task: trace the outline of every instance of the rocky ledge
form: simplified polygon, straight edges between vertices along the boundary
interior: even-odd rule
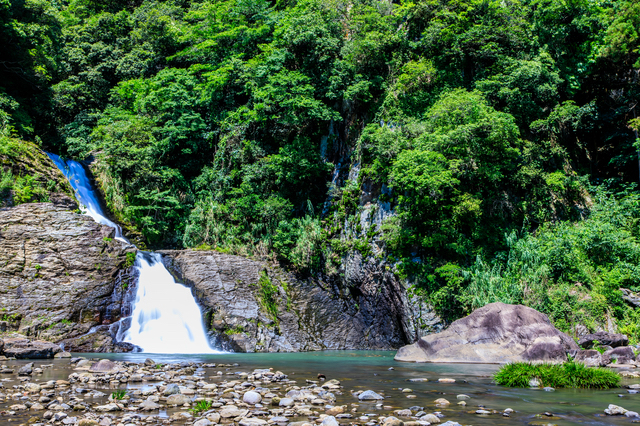
[[[449,328],[442,332],[423,337],[413,344],[402,348],[397,352],[395,359],[401,361],[449,363],[502,363],[528,361],[562,362],[567,360],[567,353],[575,353],[580,349],[573,339],[553,326],[547,316],[531,308],[520,305],[512,305],[496,302],[478,309],[466,317],[453,322]]]
[[[203,309],[207,326],[223,348],[243,352],[258,352],[305,351],[331,349],[395,349],[419,336],[414,319],[419,315],[422,320],[438,325],[439,319],[425,307],[416,306],[407,300],[405,289],[391,276],[373,273],[353,284],[350,291],[344,292],[320,280],[300,279],[275,265],[213,251],[163,251],[165,265],[180,281],[191,287],[194,295]]]
[[[112,239],[112,229],[95,223],[91,218],[68,210],[64,207],[48,203],[35,203],[0,209],[0,311],[0,331],[6,334],[16,332],[31,339],[39,339],[53,342],[87,333],[95,326],[112,323],[120,318],[122,290],[128,284],[123,274],[127,261],[127,252],[134,250]]]

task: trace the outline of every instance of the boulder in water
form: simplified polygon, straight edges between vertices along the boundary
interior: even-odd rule
[[[443,332],[422,337],[417,343],[403,347],[397,353],[394,359],[401,361],[455,363],[501,363],[527,361],[563,362],[567,360],[566,352],[579,350],[573,339],[553,326],[547,316],[531,308],[520,305],[512,305],[496,302],[478,309],[466,317],[453,322],[450,327]]]
[[[359,401],[360,400],[380,400],[384,399],[384,397],[371,390],[367,390],[363,392],[358,396]]]
[[[94,364],[90,367],[89,371],[93,372],[108,373],[116,372],[120,369],[117,363],[107,359],[103,359],[98,362]]]
[[[260,403],[262,401],[262,397],[258,392],[252,391],[247,391],[243,396],[243,401],[248,404],[253,405]]]
[[[180,394],[173,394],[167,398],[167,404],[170,405],[182,405],[186,403],[191,402],[191,400],[188,396]]]

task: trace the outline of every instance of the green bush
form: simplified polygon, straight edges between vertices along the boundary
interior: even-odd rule
[[[562,364],[538,364],[521,362],[508,364],[502,367],[494,376],[496,383],[510,387],[528,387],[531,379],[538,379],[542,386],[547,387],[561,388],[565,387],[574,388],[586,388],[605,389],[618,387],[621,379],[619,374],[608,369],[587,367],[583,364],[571,360]]]

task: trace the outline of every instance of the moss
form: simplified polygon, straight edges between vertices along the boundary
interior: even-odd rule
[[[279,293],[278,287],[273,284],[266,271],[263,270],[260,274],[260,277],[258,283],[259,288],[258,290],[259,302],[262,307],[273,320],[277,323],[278,308],[277,297]]]
[[[126,255],[125,268],[129,268],[133,266],[135,262],[136,257],[136,253],[134,252],[127,252]]]

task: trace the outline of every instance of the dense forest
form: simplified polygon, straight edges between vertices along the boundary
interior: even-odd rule
[[[640,124],[640,2],[633,0],[435,0],[413,1],[361,0],[0,0],[0,154],[10,155],[24,140],[73,159],[88,159],[110,210],[136,242],[151,248],[172,247],[211,249],[278,260],[304,276],[340,277],[340,263],[351,252],[380,263],[411,284],[410,291],[432,305],[449,321],[491,301],[523,303],[548,314],[559,328],[576,333],[575,325],[592,330],[611,322],[636,341],[640,336],[640,313],[622,297],[640,289],[640,144],[637,134]],[[0,180],[0,193],[13,195],[13,203],[46,200],[46,193],[35,180],[4,170]]]

